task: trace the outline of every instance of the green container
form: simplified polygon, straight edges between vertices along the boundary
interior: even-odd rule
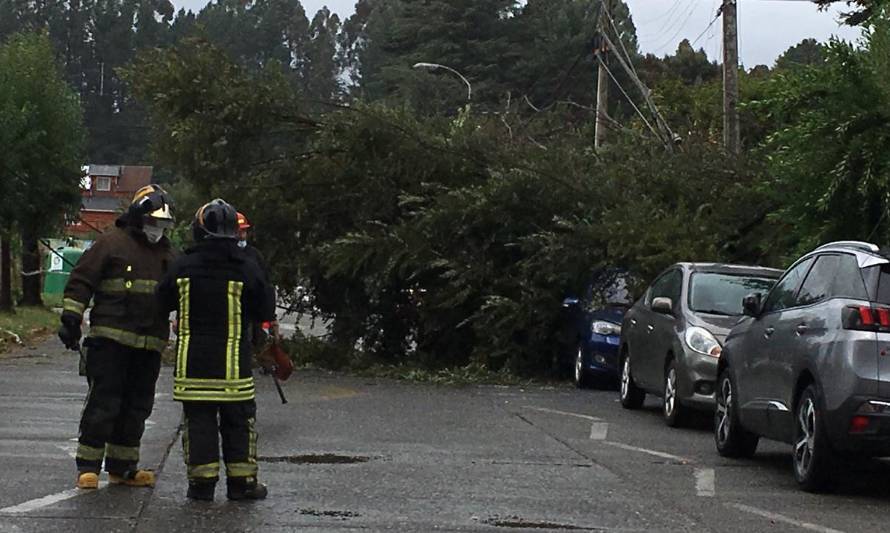
[[[71,271],[77,263],[84,251],[78,248],[65,247],[60,249],[55,250],[61,257],[52,253],[48,254],[46,261],[43,293],[44,299],[47,303],[56,303],[60,302]]]

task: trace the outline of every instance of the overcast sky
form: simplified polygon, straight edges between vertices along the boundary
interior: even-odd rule
[[[806,38],[814,38],[823,42],[835,34],[847,40],[856,40],[860,34],[858,29],[839,26],[836,16],[844,4],[827,12],[820,12],[813,4],[803,1],[781,0],[739,0],[740,53],[742,62],[749,68],[759,64],[771,65],[784,50]],[[722,54],[720,41],[721,21],[717,21],[709,30],[702,34],[716,13],[721,0],[625,0],[629,6],[636,25],[642,51],[664,55],[673,52],[682,39],[687,38],[691,41],[701,36],[695,44],[696,48],[704,48],[713,60]],[[301,0],[309,18],[325,5],[345,18],[353,12],[355,0]],[[176,5],[196,10],[205,4],[206,0],[173,0]]]

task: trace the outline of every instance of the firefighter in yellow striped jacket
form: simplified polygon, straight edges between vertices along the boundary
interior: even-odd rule
[[[174,399],[182,402],[185,420],[182,441],[189,482],[187,498],[212,501],[219,476],[219,436],[222,435],[222,450],[225,463],[228,499],[237,500],[263,499],[267,493],[266,487],[257,481],[255,416],[256,410],[249,323],[274,320],[274,303],[263,271],[254,259],[237,246],[237,218],[235,208],[218,198],[199,209],[192,226],[196,244],[176,261],[158,286],[158,297],[164,309],[178,312],[177,358],[174,382]]]
[[[80,350],[82,316],[91,302],[89,337],[85,341],[85,372],[89,385],[89,391],[81,417],[76,462],[78,471],[77,486],[84,489],[96,489],[103,460],[111,482],[133,486],[153,486],[154,473],[138,468],[140,442],[154,402],[155,387],[160,367],[160,353],[166,346],[169,334],[168,313],[160,310],[155,295],[156,285],[175,256],[165,233],[173,226],[172,202],[159,185],[149,185],[137,191],[128,210],[117,220],[115,226],[99,236],[77,263],[65,288],[59,336],[68,349]]]

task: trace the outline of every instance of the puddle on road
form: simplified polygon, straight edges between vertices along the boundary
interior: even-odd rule
[[[366,456],[358,456],[331,454],[302,454],[304,455],[284,456],[261,456],[256,459],[260,462],[273,463],[308,464],[353,464],[370,462],[371,458]]]
[[[605,528],[595,527],[589,527],[545,521],[536,521],[526,520],[518,517],[500,518],[495,517],[484,521],[485,523],[496,527],[520,529],[535,529],[558,530],[587,531],[605,531]]]

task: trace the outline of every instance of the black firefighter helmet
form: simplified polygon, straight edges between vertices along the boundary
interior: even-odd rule
[[[237,240],[238,228],[237,212],[234,207],[221,199],[216,199],[201,207],[196,213],[193,225],[193,233],[195,241],[201,241],[207,239],[222,239]]]

